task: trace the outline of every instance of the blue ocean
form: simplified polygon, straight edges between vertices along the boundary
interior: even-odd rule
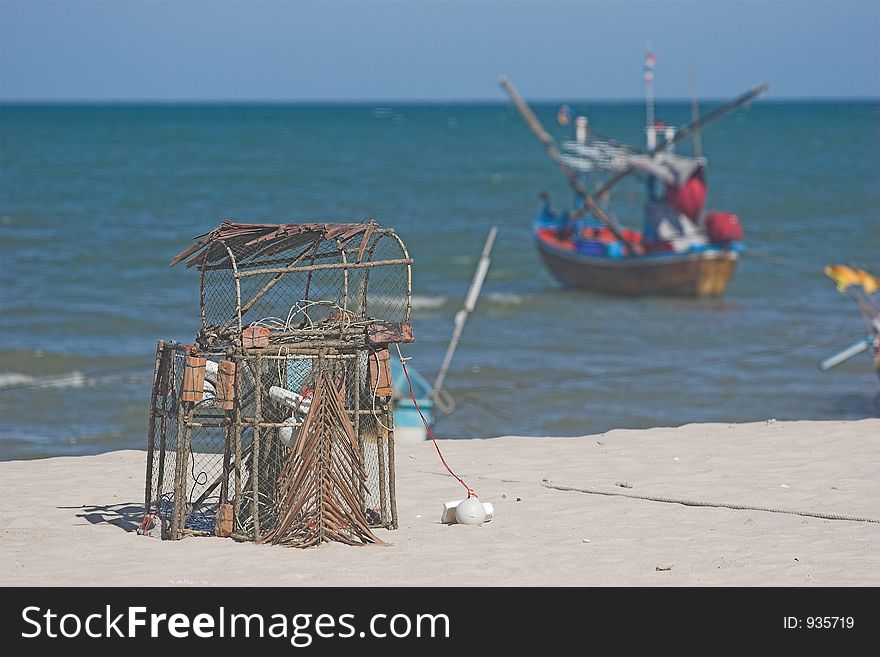
[[[700,133],[708,162],[709,208],[735,212],[743,223],[748,249],[722,299],[619,298],[562,288],[544,269],[530,237],[539,191],[546,190],[560,210],[572,203],[566,181],[509,104],[107,104],[0,104],[0,459],[22,459],[145,447],[152,364],[158,338],[192,342],[198,327],[198,274],[168,265],[171,258],[224,219],[252,222],[376,221],[396,229],[413,256],[414,343],[403,346],[410,365],[431,381],[436,375],[490,226],[499,230],[482,295],[467,324],[445,383],[455,405],[435,424],[438,438],[472,439],[503,435],[556,436],[699,422],[860,418],[878,416],[878,382],[866,352],[826,372],[818,368],[819,360],[866,334],[858,308],[821,273],[825,264],[846,263],[880,274],[880,103],[869,101],[789,102],[770,98],[732,113]],[[633,144],[643,143],[644,106],[639,103],[565,101],[604,135]],[[641,184],[635,180],[615,188],[609,207],[622,224],[641,227]],[[533,106],[559,142],[572,137],[572,129],[555,122],[559,102]],[[656,115],[670,125],[689,122],[690,103],[659,103]]]

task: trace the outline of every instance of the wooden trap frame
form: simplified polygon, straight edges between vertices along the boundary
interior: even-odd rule
[[[199,269],[201,329],[193,346],[159,341],[151,397],[143,528],[174,540],[188,534],[231,536],[238,539],[306,547],[330,540],[353,544],[380,542],[371,529],[397,527],[394,473],[394,437],[388,345],[411,340],[411,259],[397,234],[374,223],[253,225],[225,223],[171,261]]]

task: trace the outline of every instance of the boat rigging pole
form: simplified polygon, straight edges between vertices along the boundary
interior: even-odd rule
[[[615,237],[627,246],[632,254],[636,251],[635,245],[625,238],[616,222],[611,219],[598,205],[597,200],[601,195],[597,193],[591,195],[578,178],[575,172],[565,161],[558,149],[553,139],[543,128],[538,119],[507,78],[502,75],[499,79],[499,84],[509,96],[523,118],[544,147],[550,157],[556,162],[574,190],[582,197],[585,209],[591,213],[611,230]]]
[[[474,308],[490,264],[489,256],[497,233],[497,226],[492,226],[487,237],[483,250],[463,307],[456,315],[454,321],[455,325],[453,335],[450,341],[439,372],[433,385],[431,396],[436,400],[442,388],[446,374],[451,362],[467,318]]]
[[[691,57],[689,64],[689,71],[691,99],[691,106],[692,122],[697,122],[699,119],[699,110],[696,89],[696,74],[694,61]],[[701,137],[699,129],[693,132],[693,139],[694,155],[697,159],[702,157]]]
[[[766,92],[770,88],[768,84],[764,83],[719,107],[697,120],[678,130],[671,139],[664,140],[648,151],[647,155],[652,156],[669,146],[683,140],[693,133],[698,132],[705,126],[731,111]],[[593,195],[594,200],[599,199],[621,180],[634,171],[633,167],[627,167],[608,179]]]
[[[671,139],[665,140],[648,150],[646,155],[653,156],[668,146],[683,140],[692,134],[697,138],[701,129],[710,123],[740,106],[765,93],[769,88],[768,83],[763,83],[678,130]],[[593,193],[592,200],[597,201],[619,182],[635,171],[634,167],[626,167],[612,176]],[[572,212],[572,218],[577,219],[585,215],[590,208],[585,203],[585,208],[581,208]]]

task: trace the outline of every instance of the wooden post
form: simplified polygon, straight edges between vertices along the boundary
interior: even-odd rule
[[[149,513],[151,505],[152,484],[155,432],[157,416],[156,402],[159,392],[164,341],[160,339],[157,344],[151,393],[149,416],[148,437],[146,471],[144,511],[145,515]]]
[[[241,407],[244,402],[242,394],[242,378],[244,375],[243,370],[248,367],[247,360],[240,360],[240,366],[236,368],[235,379],[235,396],[236,402],[234,406],[233,421],[233,429],[235,456],[235,495],[233,512],[234,516],[233,524],[240,518],[242,494],[242,449],[241,438],[242,432]]]
[[[184,526],[181,521],[182,509],[181,500],[185,498],[186,490],[183,481],[183,473],[185,473],[184,456],[184,436],[186,432],[185,426],[186,422],[185,402],[180,401],[178,405],[176,453],[175,464],[175,479],[173,489],[173,502],[171,524],[171,539],[176,540],[180,538],[180,529]]]
[[[231,455],[234,432],[234,428],[231,421],[225,426],[224,437],[224,449],[222,469],[222,477],[220,495],[220,503],[224,504],[228,502],[228,492]]]
[[[346,266],[343,270],[343,286],[342,321],[344,322],[347,316],[348,310],[349,286],[349,271]],[[345,248],[337,242],[337,247],[339,250],[343,264],[344,265],[348,265]]]
[[[396,501],[395,464],[394,430],[393,411],[389,409],[386,413],[386,421],[387,425],[390,429],[388,434],[389,472],[389,493],[391,512],[391,529],[397,529],[398,523]]]
[[[364,393],[362,379],[365,373],[362,374],[362,369],[361,354],[365,354],[369,359],[369,352],[365,351],[359,351],[356,356],[355,363],[356,390],[355,395],[354,431],[358,441],[359,457],[361,468],[365,469],[364,442],[364,438],[361,431],[361,424],[360,419]],[[362,511],[365,506],[365,482],[362,482],[358,492]]]
[[[234,519],[237,520],[240,516],[241,510],[242,488],[242,479],[241,475],[242,461],[242,456],[241,437],[242,429],[240,424],[236,423],[234,430],[235,448],[235,496],[233,506]]]
[[[163,350],[162,359],[162,370],[165,374],[160,382],[160,390],[162,398],[162,412],[160,425],[159,460],[157,478],[156,495],[157,504],[161,504],[163,493],[165,468],[166,450],[167,419],[169,411],[168,406],[169,390],[172,386],[172,381],[174,381],[173,352],[172,346],[166,343]]]
[[[217,400],[221,408],[224,408],[227,422],[224,434],[224,451],[222,469],[222,478],[220,494],[220,507],[229,506],[229,531],[226,536],[232,533],[232,507],[228,503],[228,493],[232,444],[236,430],[234,423],[235,412],[229,412],[235,408],[236,392],[236,365],[234,361],[223,360],[218,365],[218,373],[216,391]],[[216,528],[220,529],[221,519],[218,517]]]
[[[190,425],[189,420],[192,416],[192,408],[186,415],[184,422],[183,445],[183,456],[184,460],[181,464],[179,495],[175,494],[175,499],[179,501],[178,524],[178,538],[182,537],[186,522],[187,517],[191,514],[191,509],[188,502],[189,478],[189,457],[191,446],[192,427]]]
[[[303,299],[307,301],[310,299],[310,290],[313,277],[314,269],[308,268],[307,277]],[[316,241],[310,255],[311,259],[309,264],[313,266],[315,261],[320,242],[321,241]]]
[[[260,427],[255,425],[252,429],[253,433],[253,448],[251,458],[251,469],[250,476],[252,483],[252,513],[254,524],[254,541],[259,541],[261,536],[260,532],[259,511],[259,478],[261,473],[260,460]],[[262,419],[262,364],[261,359],[258,355],[255,359],[255,417],[258,421]]]
[[[387,526],[389,522],[386,512],[386,492],[385,467],[383,436],[384,430],[377,421],[376,434],[378,465],[378,472],[380,503],[380,518],[384,526]]]

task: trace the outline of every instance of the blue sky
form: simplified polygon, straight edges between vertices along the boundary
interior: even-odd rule
[[[880,2],[730,1],[674,2],[487,2],[483,1],[339,2],[78,1],[0,0],[0,99],[13,100],[504,100],[496,78],[503,72],[531,99],[588,98],[643,98],[641,69],[646,41],[650,41],[657,56],[656,91],[659,98],[689,97],[688,62],[693,57],[700,97],[730,97],[762,81],[770,82],[772,97],[880,97]]]

